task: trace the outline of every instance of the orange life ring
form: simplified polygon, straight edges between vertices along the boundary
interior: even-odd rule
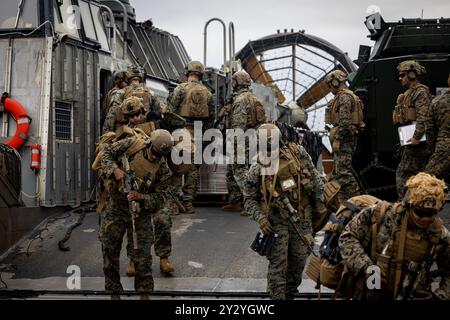
[[[25,110],[21,104],[17,101],[11,98],[9,98],[7,93],[4,93],[1,98],[1,101],[4,106],[4,109],[10,113],[16,122],[17,126],[16,131],[13,137],[4,144],[6,144],[18,150],[22,147],[26,140],[27,139],[30,126],[32,120],[27,114]]]

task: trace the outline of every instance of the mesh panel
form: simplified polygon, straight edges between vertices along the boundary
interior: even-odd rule
[[[66,141],[72,141],[72,105],[68,103],[56,102],[55,105],[55,134],[57,140]]]

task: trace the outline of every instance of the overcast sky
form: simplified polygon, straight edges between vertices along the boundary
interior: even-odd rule
[[[337,0],[333,1],[325,0],[221,0],[189,0],[184,2],[172,0],[155,1],[141,0],[130,0],[131,4],[135,7],[138,21],[143,21],[151,17],[155,26],[168,31],[180,37],[192,59],[203,61],[203,27],[207,20],[214,17],[221,18],[227,25],[231,20],[235,25],[236,51],[240,50],[249,40],[254,40],[277,32],[277,29],[299,30],[304,29],[306,33],[318,36],[334,44],[348,54],[353,60],[357,58],[359,44],[371,45],[374,43],[367,38],[368,31],[363,23],[367,14],[368,6],[378,6],[385,21],[390,22],[397,21],[403,17],[412,18],[420,17],[423,11],[423,18],[450,17],[450,0],[411,0],[407,1],[385,0]],[[219,67],[223,62],[222,35],[222,29],[218,22],[213,22],[208,29],[208,50],[207,61],[209,66]]]

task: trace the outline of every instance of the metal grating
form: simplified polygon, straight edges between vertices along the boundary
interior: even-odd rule
[[[72,130],[73,124],[72,109],[72,104],[68,103],[60,102],[55,102],[55,135],[57,140],[71,142],[72,140]]]

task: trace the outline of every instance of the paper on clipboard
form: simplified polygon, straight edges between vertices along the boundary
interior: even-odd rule
[[[413,124],[399,127],[398,130],[399,138],[401,146],[407,145],[411,144],[410,140],[413,136],[416,128],[416,124],[415,123]],[[426,135],[424,134],[420,140],[421,141],[426,141]]]

